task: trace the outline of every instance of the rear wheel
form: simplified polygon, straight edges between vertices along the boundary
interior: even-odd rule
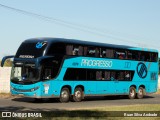
[[[134,99],[136,95],[136,91],[135,87],[130,87],[129,93],[128,97],[130,98],[128,99]]]
[[[138,99],[142,99],[144,96],[144,88],[143,87],[139,87],[138,91],[137,96]]]
[[[83,92],[81,88],[79,87],[75,89],[73,97],[73,101],[76,102],[81,102],[83,98]]]
[[[60,95],[60,102],[65,103],[69,101],[70,97],[70,93],[68,88],[62,88]]]

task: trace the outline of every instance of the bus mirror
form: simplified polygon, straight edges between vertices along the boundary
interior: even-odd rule
[[[3,67],[6,60],[10,58],[14,58],[14,55],[10,55],[12,56],[7,56],[3,57],[2,61],[1,62],[1,67]]]

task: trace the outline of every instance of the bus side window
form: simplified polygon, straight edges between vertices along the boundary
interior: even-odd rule
[[[140,55],[139,56],[141,61],[145,61],[145,56],[144,52],[139,53]]]
[[[46,54],[49,55],[62,55],[66,54],[65,51],[64,47],[65,49],[65,45],[62,43],[55,43],[51,44],[51,45],[48,50]]]
[[[88,69],[87,72],[87,80],[96,80],[96,71],[92,69]]]
[[[156,62],[157,60],[157,58],[158,54],[156,53],[151,53],[151,60],[152,62]]]
[[[127,51],[127,54],[126,59],[132,60],[133,59],[132,56],[132,52],[131,51]]]
[[[126,81],[131,80],[131,73],[129,71],[125,71],[125,79]]]
[[[117,50],[115,53],[115,58],[120,59],[126,59],[126,52],[121,50]]]
[[[83,53],[83,47],[82,46],[74,45],[67,45],[66,48],[66,54],[69,55],[81,55],[82,57]]]
[[[95,57],[96,49],[93,47],[88,47],[87,56],[94,57]]]
[[[110,80],[110,73],[112,72],[108,71],[105,71],[104,74],[104,80]]]
[[[102,80],[102,71],[96,71],[96,80]]]
[[[85,45],[84,50],[84,56],[88,55],[87,54],[88,49]]]
[[[114,50],[112,49],[106,49],[106,57],[109,58],[114,58]]]
[[[106,56],[106,49],[105,48],[101,48],[101,50],[100,57],[101,57],[105,58]]]
[[[80,46],[79,47],[78,55],[82,56],[83,54],[83,48],[84,47]]]
[[[95,52],[95,57],[100,57],[100,49],[96,47]]]
[[[151,53],[149,52],[145,52],[145,61],[149,61],[147,62],[151,61]]]
[[[115,80],[116,79],[115,74],[116,76],[116,72],[115,71],[111,71],[111,75],[110,79],[113,80]]]
[[[51,79],[52,77],[52,72],[51,68],[44,68],[44,75],[43,79],[47,80],[45,79]]]
[[[79,51],[79,46],[74,46],[72,51],[72,55],[78,55]]]
[[[66,54],[68,55],[72,55],[73,53],[73,45],[67,45],[66,48]]]
[[[139,52],[135,51],[132,51],[132,60],[139,60]]]
[[[116,74],[116,79],[120,81],[123,81],[124,79],[124,72],[122,71],[117,71]]]

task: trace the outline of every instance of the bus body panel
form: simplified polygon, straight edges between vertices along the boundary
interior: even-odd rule
[[[136,69],[139,62],[138,61],[118,60],[113,59],[95,58],[76,57],[74,58],[70,58],[65,60],[64,62],[60,73],[56,79],[47,81],[42,81],[38,83],[30,85],[19,85],[11,83],[12,88],[17,89],[24,88],[24,90],[27,90],[39,87],[39,89],[33,92],[15,92],[14,90],[10,90],[12,94],[22,94],[29,97],[34,97],[34,96],[39,98],[42,97],[42,98],[47,97],[59,97],[61,89],[65,86],[70,86],[71,88],[71,92],[72,96],[74,93],[74,89],[79,85],[84,86],[84,94],[87,95],[107,95],[107,94],[111,95],[124,94],[128,94],[130,86],[135,85],[136,87],[136,91],[138,91],[138,89],[141,85],[145,86],[147,94],[148,93],[152,93],[157,91],[157,77],[159,76],[154,76],[150,73],[157,73],[156,69],[157,65],[157,63],[151,63],[147,62],[143,63],[148,67],[148,72],[146,78],[143,79],[139,77]],[[84,65],[86,69],[95,68],[95,66],[90,66],[90,64],[81,65],[84,59],[89,60],[102,61],[106,60],[112,62],[112,66],[107,67],[101,66],[102,67],[96,66],[98,69],[102,69],[106,70],[108,69],[113,70],[117,69],[124,70],[134,70],[135,72],[132,81],[119,81],[115,79],[111,81],[97,81],[88,81],[84,80],[80,81],[64,81],[63,78],[66,72],[67,68],[84,68]],[[151,80],[151,77],[156,77],[155,80]]]

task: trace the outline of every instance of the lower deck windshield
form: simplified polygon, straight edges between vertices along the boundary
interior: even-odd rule
[[[40,62],[38,67],[35,66],[35,62],[34,64],[32,63],[20,63],[16,62],[13,64],[11,76],[11,82],[18,84],[31,84],[35,83],[39,81],[52,80],[56,78],[59,72],[61,61],[63,59],[59,59],[59,61],[55,59],[50,59],[50,58],[48,59],[44,59],[44,60]]]
[[[22,65],[13,65],[12,69],[11,80],[11,81],[15,83],[19,83],[24,82],[22,83],[29,82],[33,82],[38,81],[38,77],[39,79],[38,74],[38,70],[36,69],[34,64],[26,64]]]

